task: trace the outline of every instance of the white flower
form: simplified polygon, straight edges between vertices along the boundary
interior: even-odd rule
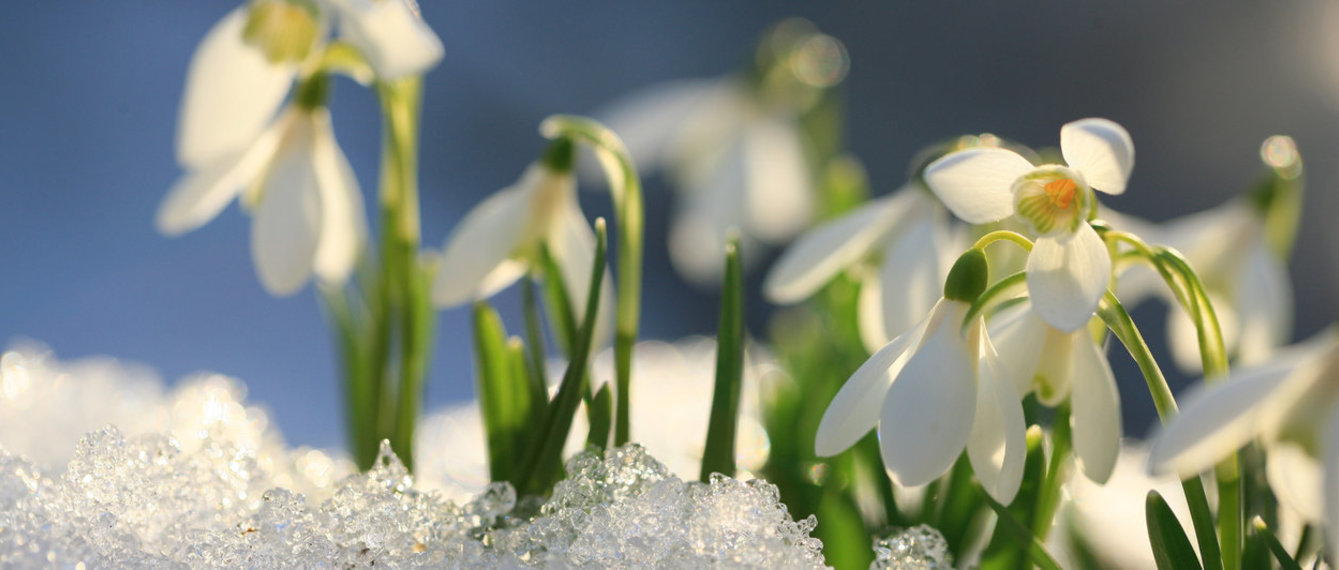
[[[490,196],[466,214],[445,243],[439,271],[433,286],[433,302],[441,308],[491,296],[522,277],[538,260],[540,244],[545,244],[558,266],[578,321],[584,316],[596,244],[595,235],[582,212],[577,198],[575,179],[571,171],[571,142],[564,140],[555,142],[548,158],[529,165],[517,183]],[[602,284],[595,346],[607,337],[613,310],[612,282],[607,275]]]
[[[1235,370],[1221,382],[1200,385],[1185,394],[1179,415],[1158,434],[1150,450],[1149,469],[1154,473],[1174,473],[1184,479],[1211,468],[1215,463],[1254,439],[1264,443],[1267,457],[1266,475],[1279,500],[1309,522],[1327,523],[1327,541],[1332,554],[1339,541],[1339,479],[1339,416],[1335,407],[1339,402],[1339,339],[1332,330],[1302,344],[1284,349],[1264,365]]]
[[[343,283],[351,273],[366,233],[361,193],[350,166],[335,141],[328,112],[323,108],[308,110],[291,107],[252,143],[249,148],[222,158],[197,171],[190,172],[174,185],[158,211],[157,224],[160,231],[171,236],[195,229],[212,219],[239,194],[254,216],[251,247],[257,273],[266,290],[275,295],[289,295],[300,289],[313,272],[326,283]]]
[[[1207,290],[1223,333],[1225,346],[1238,364],[1249,365],[1263,362],[1275,349],[1287,342],[1292,328],[1293,303],[1291,285],[1285,261],[1271,250],[1266,240],[1262,214],[1246,200],[1234,200],[1216,208],[1167,222],[1157,239],[1162,243],[1183,253]],[[1196,329],[1184,310],[1174,309],[1168,312],[1168,335],[1172,356],[1179,367],[1189,371],[1202,370]],[[1163,289],[1172,305],[1170,292]]]
[[[1027,301],[993,318],[989,329],[998,351],[1000,362],[1020,395],[1034,390],[1040,402],[1053,407],[1066,399],[1070,400],[1073,447],[1078,464],[1086,477],[1099,484],[1106,482],[1116,464],[1123,432],[1118,388],[1106,355],[1085,328],[1070,332],[1061,331],[1042,321]]]
[[[866,272],[861,275],[860,312],[859,317],[862,339],[871,352],[883,346],[892,338],[908,330],[931,309],[942,294],[942,284],[955,255],[963,251],[948,225],[943,207],[918,184],[909,184],[890,196],[874,200],[839,218],[818,226],[804,234],[784,252],[773,266],[763,284],[764,295],[774,303],[794,303],[811,296],[840,272],[858,266],[879,249],[883,250],[877,272]]]
[[[872,355],[852,376],[832,401],[820,422],[814,447],[818,456],[832,456],[852,446],[876,425],[884,463],[894,481],[907,486],[926,485],[947,471],[966,447],[972,467],[983,486],[998,502],[1009,504],[1018,491],[1022,478],[1026,443],[1023,413],[1019,395],[1007,378],[980,318],[969,324],[964,334],[961,325],[970,305],[964,301],[941,299],[923,321]]]
[[[724,269],[723,247],[730,230],[739,229],[743,250],[752,251],[750,244],[783,242],[808,225],[814,208],[813,182],[797,123],[797,110],[781,105],[764,105],[755,89],[734,76],[718,79],[680,81],[651,87],[614,104],[601,120],[622,138],[637,165],[646,175],[666,167],[680,194],[670,232],[670,254],[676,268],[693,282],[707,284],[719,281]]]
[[[443,56],[443,47],[440,40],[422,18],[415,0],[329,0],[339,13],[341,35],[356,46],[379,77],[386,80],[421,74],[437,64]]]
[[[1027,263],[1027,283],[1036,311],[1051,325],[1066,331],[1076,330],[1089,321],[1111,277],[1111,259],[1104,242],[1086,222],[1094,201],[1093,188],[1111,194],[1124,193],[1135,155],[1130,137],[1122,127],[1110,120],[1091,118],[1068,123],[1061,130],[1061,151],[1068,165],[1034,165],[1020,155],[1004,148],[978,147],[950,153],[928,166],[924,177],[932,190],[959,218],[976,225],[1014,217],[1030,226],[1038,237]]]

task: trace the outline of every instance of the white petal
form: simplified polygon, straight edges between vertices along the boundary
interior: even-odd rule
[[[1085,330],[1073,334],[1072,356],[1073,360],[1072,389],[1070,393],[1072,408],[1071,418],[1074,450],[1078,466],[1090,480],[1103,485],[1111,475],[1118,457],[1123,430],[1119,394],[1113,373],[1106,357]]]
[[[561,209],[547,239],[552,254],[557,260],[565,287],[572,300],[574,315],[578,320],[584,319],[596,244],[595,234],[580,208],[574,192],[568,192],[560,205]],[[598,311],[591,349],[595,350],[605,345],[612,339],[615,311],[615,301],[611,277],[607,265],[602,283]]]
[[[835,455],[852,446],[876,425],[889,387],[900,372],[921,340],[931,316],[927,316],[921,323],[899,336],[877,351],[852,375],[829,404],[820,422],[815,439],[815,451],[818,456],[826,457]]]
[[[283,101],[295,74],[293,67],[270,64],[261,52],[245,43],[242,35],[248,7],[244,6],[231,12],[210,30],[192,56],[180,110],[177,137],[177,158],[181,164],[191,169],[202,169],[225,156],[245,148],[261,133]]]
[[[1247,366],[1261,362],[1288,340],[1292,327],[1293,304],[1291,284],[1285,263],[1278,259],[1263,240],[1254,241],[1242,264],[1242,270],[1238,277],[1232,301],[1237,311],[1239,335],[1235,346],[1237,361]]]
[[[483,285],[487,282],[495,290],[511,283],[500,284],[500,279],[489,276],[507,261],[527,237],[526,226],[530,216],[534,196],[548,170],[539,165],[531,165],[516,185],[499,191],[479,204],[464,217],[447,240],[433,290],[433,302],[440,307],[449,307],[466,302],[483,293]],[[513,281],[519,274],[508,271]]]
[[[328,110],[313,111],[315,133],[313,161],[322,199],[322,229],[314,264],[315,274],[327,283],[343,283],[352,272],[367,232],[362,194],[352,168],[334,138]]]
[[[1089,321],[1108,285],[1111,274],[1110,256],[1103,241],[1089,225],[1083,224],[1072,234],[1038,239],[1027,260],[1026,276],[1031,302],[1041,318],[1052,326],[1067,332],[1077,330]]]
[[[1123,194],[1134,163],[1134,150],[1131,138],[1127,131],[1116,122],[1100,118],[1088,118],[1066,124],[1061,129],[1061,152],[1067,164],[1082,173],[1085,180],[1095,189],[1111,194]]]
[[[249,184],[257,178],[273,158],[283,132],[291,121],[288,116],[278,120],[253,141],[250,147],[224,155],[213,163],[185,176],[174,185],[161,205],[156,216],[156,225],[159,231],[166,235],[175,235],[196,229],[211,220]]]
[[[342,34],[359,49],[380,78],[390,80],[423,73],[435,65],[443,57],[443,47],[439,38],[419,15],[417,4],[412,0],[340,0],[334,3],[340,8]]]
[[[942,295],[942,287],[945,268],[940,266],[940,258],[936,242],[947,238],[935,235],[941,231],[930,217],[914,221],[913,226],[907,229],[887,250],[880,266],[880,320],[888,337],[900,334],[925,316]],[[862,313],[859,318],[867,317]]]
[[[1026,427],[1019,394],[1007,378],[987,335],[982,332],[980,340],[982,356],[979,362],[978,394],[967,452],[973,469],[985,490],[997,501],[1006,505],[1012,502],[1021,485],[1026,459]]]
[[[775,118],[766,118],[750,123],[742,135],[742,158],[746,175],[744,228],[763,242],[775,243],[788,239],[809,224],[814,208],[814,197],[812,177],[796,126],[791,122]]]
[[[951,153],[931,163],[924,172],[926,182],[943,203],[958,217],[970,223],[977,224],[996,221],[1014,214],[1012,185],[1021,176],[1033,169],[1033,165],[1025,158],[1015,152],[998,148],[979,147]]]
[[[958,330],[967,307],[963,302],[945,301],[940,306],[948,310],[937,310],[939,319],[927,328],[925,340],[908,361],[890,387],[884,400],[878,431],[884,463],[894,481],[907,486],[926,485],[947,471],[963,451],[969,439],[977,401],[976,355]]]
[[[286,134],[285,146],[275,158],[266,177],[252,227],[252,254],[260,280],[269,293],[280,296],[292,294],[301,288],[311,274],[322,227],[322,197],[312,155],[313,136],[310,123],[297,122]]]
[[[1326,423],[1322,434],[1324,476],[1323,477],[1324,519],[1329,524],[1325,524],[1326,548],[1330,556],[1334,557],[1339,549],[1339,520],[1339,414],[1332,413]]]
[[[1050,327],[1039,318],[1026,301],[998,313],[989,322],[989,334],[998,352],[1000,363],[1006,375],[1019,394],[1025,394],[1032,390],[1034,379],[1039,369],[1043,347]]]
[[[1183,478],[1206,470],[1223,457],[1235,451],[1261,432],[1271,431],[1270,423],[1289,409],[1299,390],[1304,390],[1316,374],[1316,362],[1310,357],[1299,363],[1299,358],[1278,358],[1267,365],[1242,371],[1235,371],[1226,379],[1214,384],[1200,384],[1179,398],[1182,403],[1179,415],[1156,436],[1150,450],[1149,467],[1153,473],[1174,472]]]
[[[770,270],[763,284],[764,295],[774,303],[793,303],[807,298],[827,283],[839,272],[867,256],[885,234],[902,219],[902,215],[914,198],[913,188],[868,203],[842,217],[826,222],[803,234],[781,254]]]
[[[1266,461],[1266,474],[1270,487],[1281,503],[1291,509],[1308,522],[1317,523],[1323,522],[1324,508],[1322,473],[1320,463],[1308,455],[1301,447],[1289,442],[1279,442],[1269,446]]]
[[[673,81],[656,85],[636,92],[611,104],[606,110],[596,113],[597,117],[620,137],[642,174],[647,175],[659,169],[666,162],[668,150],[674,138],[684,127],[685,118],[691,116],[704,105],[715,101],[722,90],[734,90],[729,83],[714,78]]]

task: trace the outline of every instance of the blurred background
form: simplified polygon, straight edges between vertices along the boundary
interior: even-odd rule
[[[421,2],[423,14],[446,46],[445,60],[426,77],[421,176],[425,246],[439,248],[458,220],[485,195],[512,183],[545,146],[536,125],[550,113],[591,113],[632,90],[667,80],[721,76],[749,63],[758,35],[782,17],[803,16],[846,45],[851,65],[843,90],[848,122],[845,143],[866,165],[875,196],[902,185],[910,158],[922,146],[950,136],[988,131],[1035,146],[1055,145],[1063,122],[1100,115],[1124,124],[1135,141],[1137,161],[1129,191],[1103,203],[1150,220],[1163,220],[1220,204],[1245,189],[1260,173],[1259,144],[1272,133],[1293,135],[1306,163],[1308,190],[1301,237],[1291,266],[1297,300],[1296,337],[1305,337],[1331,323],[1339,307],[1336,236],[1339,130],[1339,12],[1329,2],[1035,2],[868,2],[821,6],[798,2]],[[170,383],[196,370],[214,370],[246,381],[252,401],[269,407],[291,443],[335,448],[343,443],[334,348],[311,287],[290,298],[274,299],[261,290],[249,255],[249,219],[233,206],[200,230],[170,240],[154,232],[153,212],[181,170],[172,157],[177,109],[191,52],[208,29],[239,2],[228,0],[85,2],[9,2],[0,33],[0,343],[40,340],[65,359],[102,353],[151,365]],[[668,339],[715,331],[717,295],[690,287],[671,270],[664,240],[672,199],[663,178],[648,179],[648,236],[643,337]],[[338,139],[369,196],[376,186],[380,133],[378,106],[371,92],[339,79],[332,103]],[[467,310],[441,311],[428,391],[429,408],[474,396]],[[1154,417],[1142,380],[1123,354],[1117,359],[1128,429],[1140,436]],[[751,329],[761,336],[769,308],[756,294],[757,271],[750,308]],[[1161,308],[1149,306],[1135,314],[1150,334],[1162,327]],[[607,197],[593,192],[581,195],[588,215],[608,215]],[[510,291],[496,301],[514,317],[517,294]]]

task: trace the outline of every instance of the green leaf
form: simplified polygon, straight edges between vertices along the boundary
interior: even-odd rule
[[[1008,509],[1020,523],[1032,523],[1034,516],[1032,509],[1037,503],[1047,471],[1044,433],[1039,426],[1033,425],[1028,428],[1026,436],[1026,452],[1024,474],[1020,488],[1013,502]],[[1026,556],[1024,545],[1017,540],[1015,536],[1005,525],[997,524],[989,543],[982,555],[980,566],[982,570],[1005,570],[1019,567]]]
[[[607,447],[612,427],[613,401],[610,384],[606,383],[591,397],[588,407],[588,420],[590,429],[587,440],[587,446],[593,446],[600,449]]]
[[[494,481],[513,481],[517,473],[515,462],[518,452],[522,449],[517,440],[523,435],[530,416],[530,401],[524,378],[516,375],[513,350],[509,348],[505,330],[498,313],[484,301],[474,304],[473,323],[475,346],[477,387],[488,446],[490,479]]]
[[[734,477],[736,471],[735,456],[735,444],[742,385],[744,350],[744,318],[743,283],[738,236],[732,236],[726,247],[726,261],[717,339],[716,372],[714,392],[700,475],[701,482],[708,482],[712,472]]]
[[[601,218],[595,221],[595,230],[597,241],[585,314],[566,370],[557,394],[546,410],[543,427],[539,432],[539,437],[533,441],[520,474],[521,483],[517,488],[524,494],[542,495],[548,493],[556,479],[561,466],[562,450],[569,434],[573,417],[580,402],[582,390],[590,390],[586,380],[588,376],[587,368],[599,302],[601,284],[604,275],[607,241],[606,222]]]
[[[1287,550],[1281,543],[1277,537],[1268,527],[1263,519],[1257,516],[1251,522],[1252,527],[1254,534],[1264,541],[1265,545],[1274,556],[1284,570],[1301,570],[1299,563],[1289,554]]]
[[[1149,491],[1146,500],[1146,521],[1154,557],[1159,570],[1185,570],[1202,568],[1192,546],[1175,514],[1157,491]]]
[[[1030,530],[1017,519],[1007,508],[996,501],[978,486],[980,496],[997,515],[997,528],[1003,528],[1017,540],[1026,545],[1028,557],[1031,562],[1044,570],[1060,570],[1061,566],[1046,550],[1043,544],[1037,540]]]

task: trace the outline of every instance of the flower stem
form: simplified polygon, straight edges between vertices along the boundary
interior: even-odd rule
[[[614,445],[619,447],[630,440],[630,382],[632,355],[639,327],[644,231],[644,207],[639,176],[624,144],[612,131],[591,119],[566,115],[556,115],[543,120],[540,129],[542,134],[549,138],[567,137],[585,143],[591,147],[604,170],[610,186],[619,238],[615,344],[616,405]]]
[[[1043,483],[1038,495],[1032,519],[1032,532],[1038,541],[1045,542],[1060,502],[1063,485],[1068,478],[1068,457],[1072,449],[1070,418],[1070,404],[1066,401],[1057,408],[1052,425],[1052,447],[1048,465]]]

